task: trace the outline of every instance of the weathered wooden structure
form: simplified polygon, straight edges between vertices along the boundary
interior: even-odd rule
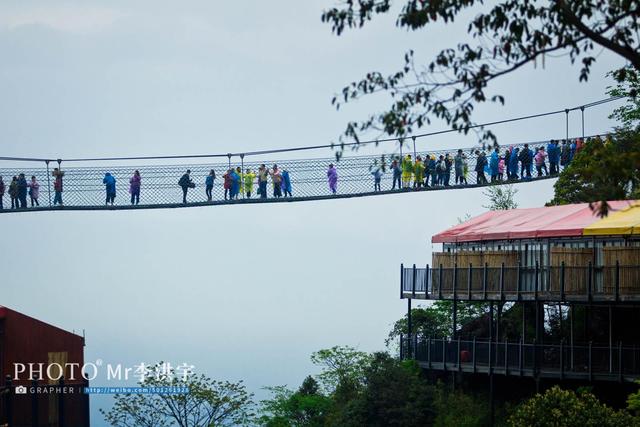
[[[604,219],[596,216],[587,204],[488,212],[433,236],[432,243],[442,244],[441,250],[433,253],[431,264],[423,267],[401,267],[400,297],[408,300],[409,334],[401,339],[401,356],[415,358],[425,369],[463,373],[531,377],[539,384],[540,379],[631,382],[640,378],[640,330],[635,323],[640,305],[640,204],[636,201],[611,201],[612,212]],[[411,302],[416,299],[452,300],[451,337],[420,336],[412,331]],[[476,320],[487,323],[485,336],[472,335],[457,320],[458,303],[471,301],[486,303],[486,317]],[[507,330],[500,322],[508,314],[512,319],[516,312],[519,317],[520,328]]]

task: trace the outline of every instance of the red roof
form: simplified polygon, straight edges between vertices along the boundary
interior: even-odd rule
[[[584,228],[600,219],[591,209],[588,203],[566,205],[537,208],[490,211],[437,234],[432,237],[432,243],[447,243],[536,238],[582,236]],[[630,201],[613,201],[608,202],[613,209],[621,209],[629,205]]]

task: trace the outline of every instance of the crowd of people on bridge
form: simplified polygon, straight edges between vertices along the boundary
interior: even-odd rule
[[[526,143],[522,148],[511,146],[503,150],[495,144],[487,153],[485,149],[472,150],[470,154],[475,158],[475,164],[470,165],[469,156],[460,148],[453,156],[449,153],[437,155],[418,155],[413,158],[411,154],[393,158],[390,164],[371,168],[374,192],[383,191],[382,178],[387,171],[392,175],[391,190],[408,190],[429,187],[449,187],[453,176],[453,186],[467,186],[470,168],[475,172],[477,185],[506,181],[525,180],[540,177],[558,175],[560,168],[568,165],[585,144],[581,138],[573,140],[552,140],[546,145],[531,147]],[[257,184],[256,196],[261,199],[268,198],[268,185],[270,180],[273,198],[293,198],[292,180],[289,170],[276,164],[269,168],[262,163],[255,172],[248,168],[243,171],[240,167],[228,168],[222,176],[222,186],[224,190],[224,200],[229,201],[253,197],[255,184]],[[27,195],[30,200],[31,207],[39,207],[40,184],[34,175],[28,180],[23,172],[15,176],[6,184],[0,175],[0,209],[4,209],[3,201],[5,192],[10,196],[11,209],[28,209]],[[135,170],[128,180],[131,205],[139,205],[143,178],[139,170]],[[102,181],[105,189],[105,205],[115,205],[117,192],[117,179],[112,173],[106,172]],[[56,167],[52,173],[54,195],[53,204],[63,206],[63,178],[65,173]],[[189,169],[176,182],[182,191],[182,203],[187,205],[189,191],[197,187]],[[326,173],[328,189],[333,196],[338,193],[338,170],[334,164],[329,164]],[[206,202],[213,202],[213,191],[217,176],[215,170],[211,169],[204,179]]]
[[[452,176],[456,187],[469,185],[468,179],[471,166],[476,175],[476,184],[480,185],[504,181],[529,180],[535,177],[553,176],[560,172],[560,168],[568,165],[585,144],[582,138],[573,140],[552,140],[545,146],[530,147],[527,143],[521,148],[511,146],[501,151],[500,147],[496,145],[491,149],[489,154],[484,150],[476,150],[471,153],[475,155],[475,164],[470,166],[468,156],[460,148],[454,156],[449,153],[437,155],[416,156],[415,161],[409,153],[401,159],[393,159],[390,168],[392,176],[392,189],[419,189],[424,187],[451,186]],[[371,172],[374,177],[374,191],[382,191],[381,182],[384,169],[379,167]]]

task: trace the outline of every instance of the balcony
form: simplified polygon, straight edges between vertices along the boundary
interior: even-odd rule
[[[401,275],[400,286],[401,298],[494,301],[540,301],[571,302],[640,302],[640,265],[622,265],[617,262],[613,265],[599,266],[567,266],[563,263],[559,266],[527,267],[502,265],[498,267],[485,265],[481,267],[470,265],[466,267],[461,266],[429,268],[405,267],[401,264]]]
[[[564,379],[614,381],[634,381],[640,377],[640,346],[626,346],[621,343],[611,346],[594,345],[590,343],[585,345],[543,344],[516,342],[492,342],[488,340],[453,340],[445,338],[437,339],[412,336],[401,336],[400,355],[402,359],[415,359],[422,368],[443,371]]]

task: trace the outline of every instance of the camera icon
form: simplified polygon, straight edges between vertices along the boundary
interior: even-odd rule
[[[15,389],[15,394],[27,394],[27,387],[25,386],[17,386]]]

